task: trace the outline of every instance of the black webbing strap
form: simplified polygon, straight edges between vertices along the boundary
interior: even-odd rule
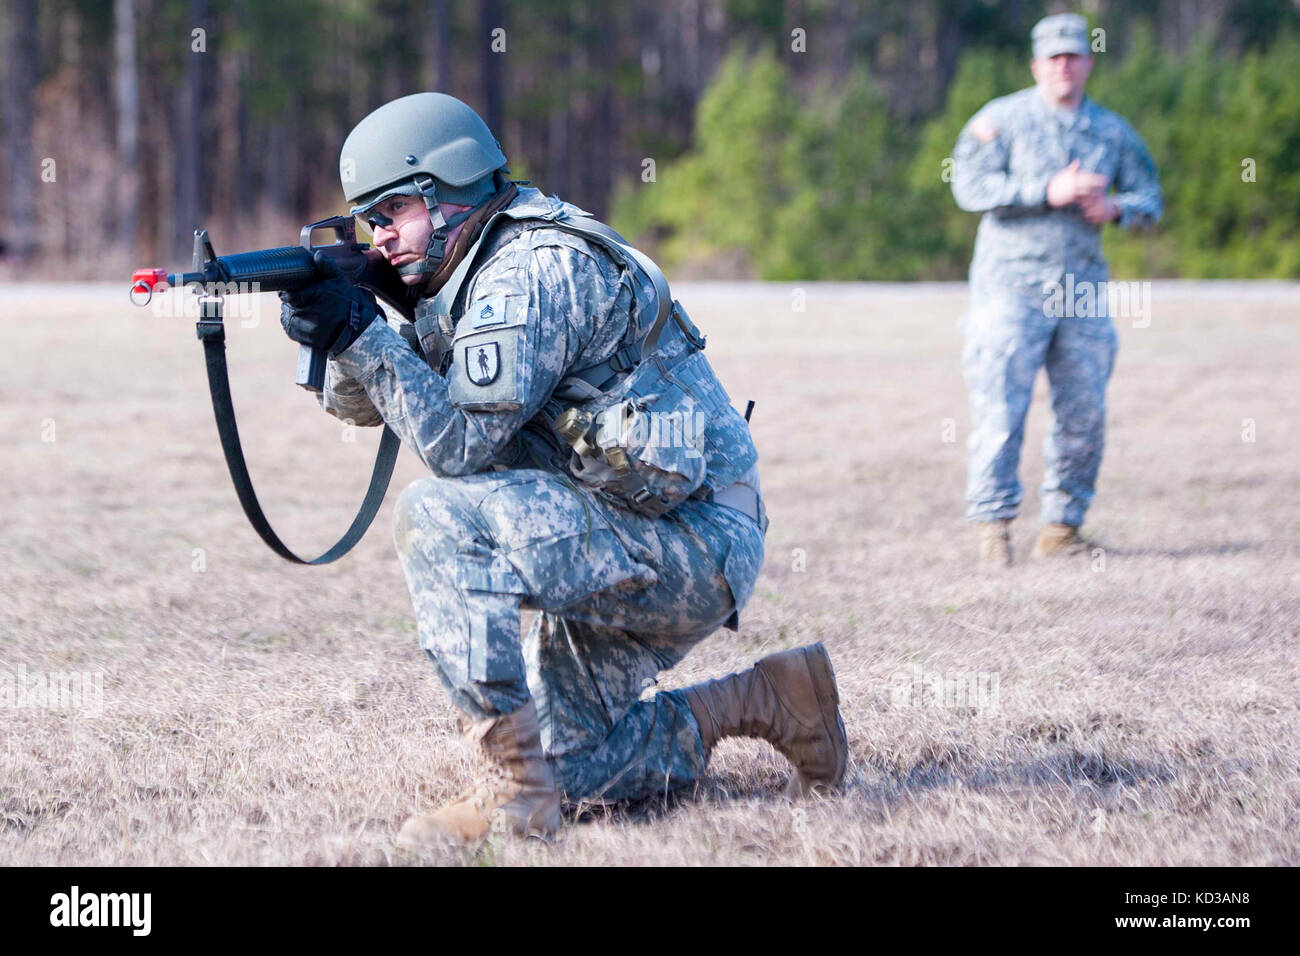
[[[351,550],[370,526],[385,496],[401,442],[394,432],[385,424],[367,493],[356,516],[342,538],[322,555],[310,560],[299,557],[286,547],[270,526],[259,504],[247,470],[237,429],[229,385],[225,351],[224,325],[221,319],[204,317],[197,324],[197,333],[204,346],[208,380],[216,423],[227,465],[241,505],[248,519],[263,541],[280,556],[291,562],[307,565],[318,565],[333,562]]]

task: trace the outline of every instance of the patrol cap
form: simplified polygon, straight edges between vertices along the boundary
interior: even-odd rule
[[[1087,19],[1079,15],[1066,13],[1047,16],[1036,24],[1031,32],[1033,58],[1041,59],[1063,54],[1072,53],[1086,56],[1091,53],[1089,42]]]

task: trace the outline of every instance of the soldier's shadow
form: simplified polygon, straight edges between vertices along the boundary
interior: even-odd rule
[[[784,801],[785,773],[774,774],[760,772],[750,775],[725,774],[707,777],[694,785],[641,797],[614,801],[582,800],[565,803],[561,811],[568,824],[604,823],[609,824],[644,825],[662,822],[676,812],[694,806],[722,806],[739,801],[770,798],[777,801]]]
[[[1178,777],[1175,762],[1120,753],[1103,753],[1069,745],[1060,751],[1023,761],[995,762],[970,761],[956,755],[932,756],[905,768],[867,764],[852,768],[841,791],[854,793],[872,807],[895,806],[917,792],[958,787],[971,791],[1006,792],[1007,788],[1081,785],[1107,790],[1119,784],[1132,788],[1144,784],[1167,785]],[[762,773],[754,777],[727,775],[709,778],[695,786],[635,799],[605,802],[584,800],[564,805],[563,814],[568,824],[652,825],[663,821],[678,811],[695,806],[723,806],[751,800],[786,802],[782,782]]]
[[[1213,544],[1191,545],[1179,548],[1164,548],[1156,546],[1130,547],[1117,547],[1100,544],[1096,545],[1108,556],[1119,557],[1159,557],[1182,559],[1198,556],[1230,556],[1260,550],[1262,546],[1259,542],[1225,542]]]
[[[879,778],[869,783],[865,777],[859,780],[860,789],[870,805],[894,805],[921,791],[956,788],[979,792],[1004,793],[1017,787],[1068,786],[1086,786],[1101,789],[1122,785],[1133,789],[1143,784],[1169,784],[1177,778],[1176,768],[1170,760],[1134,756],[1125,751],[1109,752],[1068,745],[1058,751],[1026,760],[965,762],[944,757],[925,759],[902,770],[893,767],[883,768]]]
[[[580,800],[574,803],[566,803],[561,810],[567,824],[585,824],[600,823],[618,825],[643,825],[661,822],[679,808],[693,802],[691,791],[686,790],[616,801],[602,801]]]

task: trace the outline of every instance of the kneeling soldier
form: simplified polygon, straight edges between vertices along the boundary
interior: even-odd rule
[[[418,317],[409,339],[381,320],[372,294],[329,272],[307,289],[285,294],[282,321],[291,339],[330,350],[324,409],[363,426],[387,423],[434,474],[407,487],[397,503],[394,532],[425,651],[494,771],[458,803],[406,821],[398,842],[470,841],[487,834],[496,818],[519,834],[549,835],[559,827],[561,800],[634,798],[688,785],[702,777],[713,744],[726,735],[768,739],[795,767],[789,790],[794,795],[841,782],[849,755],[832,667],[821,644],[775,654],[740,674],[643,699],[641,692],[720,625],[735,628],[763,561],[766,522],[751,435],[703,355],[703,340],[651,261],[580,209],[505,178],[506,157],[478,114],[451,96],[425,92],[390,102],[361,121],[343,145],[340,166],[345,195],[373,231],[374,245],[405,283]],[[537,610],[527,635],[521,637],[521,608]]]

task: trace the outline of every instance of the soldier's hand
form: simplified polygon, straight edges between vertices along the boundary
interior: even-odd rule
[[[1121,213],[1120,206],[1102,192],[1088,194],[1079,201],[1079,207],[1085,220],[1094,225],[1102,225],[1107,222],[1120,218]]]
[[[300,289],[280,292],[282,307],[281,323],[287,335],[294,341],[337,355],[349,346],[379,314],[373,294],[347,280],[331,260],[317,256],[318,279]]]
[[[1093,172],[1080,169],[1080,161],[1076,159],[1050,179],[1047,189],[1047,202],[1054,207],[1063,207],[1082,200],[1090,195],[1103,193],[1108,183],[1106,177]]]
[[[982,142],[987,143],[991,142],[996,139],[1000,132],[999,128],[993,125],[984,117],[978,116],[971,123],[969,127],[969,132]]]

